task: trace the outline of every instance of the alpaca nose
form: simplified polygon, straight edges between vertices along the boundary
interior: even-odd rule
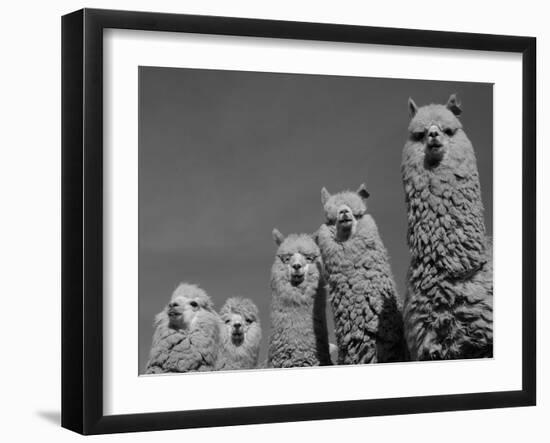
[[[178,303],[176,302],[170,302],[168,305],[169,308],[174,308],[178,306]]]
[[[429,128],[428,135],[430,137],[436,138],[439,134],[439,131],[437,127],[433,126]]]
[[[236,329],[240,329],[242,325],[240,322],[235,322],[234,324],[234,328]]]
[[[293,269],[298,270],[301,268],[301,264],[297,263],[295,263],[292,265]]]

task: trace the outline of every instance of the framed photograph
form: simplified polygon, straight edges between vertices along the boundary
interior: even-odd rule
[[[62,426],[83,434],[93,434],[523,406],[536,403],[536,215],[536,42],[536,38],[203,16],[84,9],[62,17]]]

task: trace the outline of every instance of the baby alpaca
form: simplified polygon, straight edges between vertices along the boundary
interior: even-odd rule
[[[462,112],[456,98],[453,94],[446,105],[430,105],[418,108],[413,100],[409,99],[410,122],[409,127],[409,138],[404,147],[402,165],[402,173],[408,216],[408,243],[411,256],[404,310],[406,336],[411,356],[415,360],[492,357],[493,343],[492,309],[493,305],[492,260],[492,243],[486,238],[479,178],[474,150],[458,118]]]
[[[176,289],[172,295],[170,302],[156,317],[155,330],[150,356],[146,369],[147,374],[214,370],[219,352],[220,330],[220,320],[213,308],[210,298],[202,289],[195,285],[182,283]]]
[[[273,235],[278,248],[271,273],[272,302],[271,309],[272,330],[269,341],[268,358],[268,367],[291,367],[331,365],[325,310],[326,304],[325,282],[322,277],[322,265],[319,249],[310,235],[302,234],[292,234],[285,238],[276,228]]]
[[[370,196],[363,184],[356,192],[346,191],[332,195],[323,187],[322,192],[322,200],[327,222],[321,226],[317,233],[317,239],[328,276],[331,304],[334,317],[338,354],[338,364],[354,364],[403,361],[405,352],[402,317],[397,303],[395,287],[387,253],[379,235],[377,227],[372,217],[367,212],[366,199]]]
[[[249,299],[234,297],[228,299],[220,311],[220,316],[223,323],[221,337],[221,343],[220,356],[218,360],[217,369],[222,370],[249,369],[256,368],[258,364],[261,336],[261,328],[258,310],[255,304]]]

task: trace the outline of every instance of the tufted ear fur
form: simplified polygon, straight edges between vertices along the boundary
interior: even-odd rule
[[[452,94],[449,98],[446,106],[455,116],[459,116],[462,112],[462,110],[460,106],[460,103],[457,98],[456,94]]]
[[[409,115],[411,119],[415,116],[418,110],[418,107],[414,101],[410,96],[408,100]]]
[[[324,186],[321,191],[321,201],[323,206],[325,205],[328,200],[331,196],[327,189]]]
[[[367,190],[365,184],[361,184],[357,191],[357,192],[362,199],[366,200],[370,195],[370,194]]]
[[[273,238],[275,242],[279,247],[284,240],[284,237],[282,233],[277,229],[275,227],[272,232]]]

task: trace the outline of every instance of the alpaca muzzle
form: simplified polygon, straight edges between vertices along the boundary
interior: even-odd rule
[[[168,315],[170,318],[174,318],[178,317],[182,315],[182,313],[176,309],[169,309],[168,311]]]
[[[292,285],[296,286],[300,284],[304,281],[305,277],[305,272],[302,270],[298,271],[295,271],[291,272],[290,279]]]
[[[433,125],[428,129],[427,134],[427,147],[431,150],[437,149],[442,147],[443,143],[441,137],[442,137],[442,133],[438,126],[434,125]]]
[[[244,341],[244,331],[242,331],[242,329],[237,330],[234,328],[231,335],[231,340],[233,344],[237,346],[241,345]]]

